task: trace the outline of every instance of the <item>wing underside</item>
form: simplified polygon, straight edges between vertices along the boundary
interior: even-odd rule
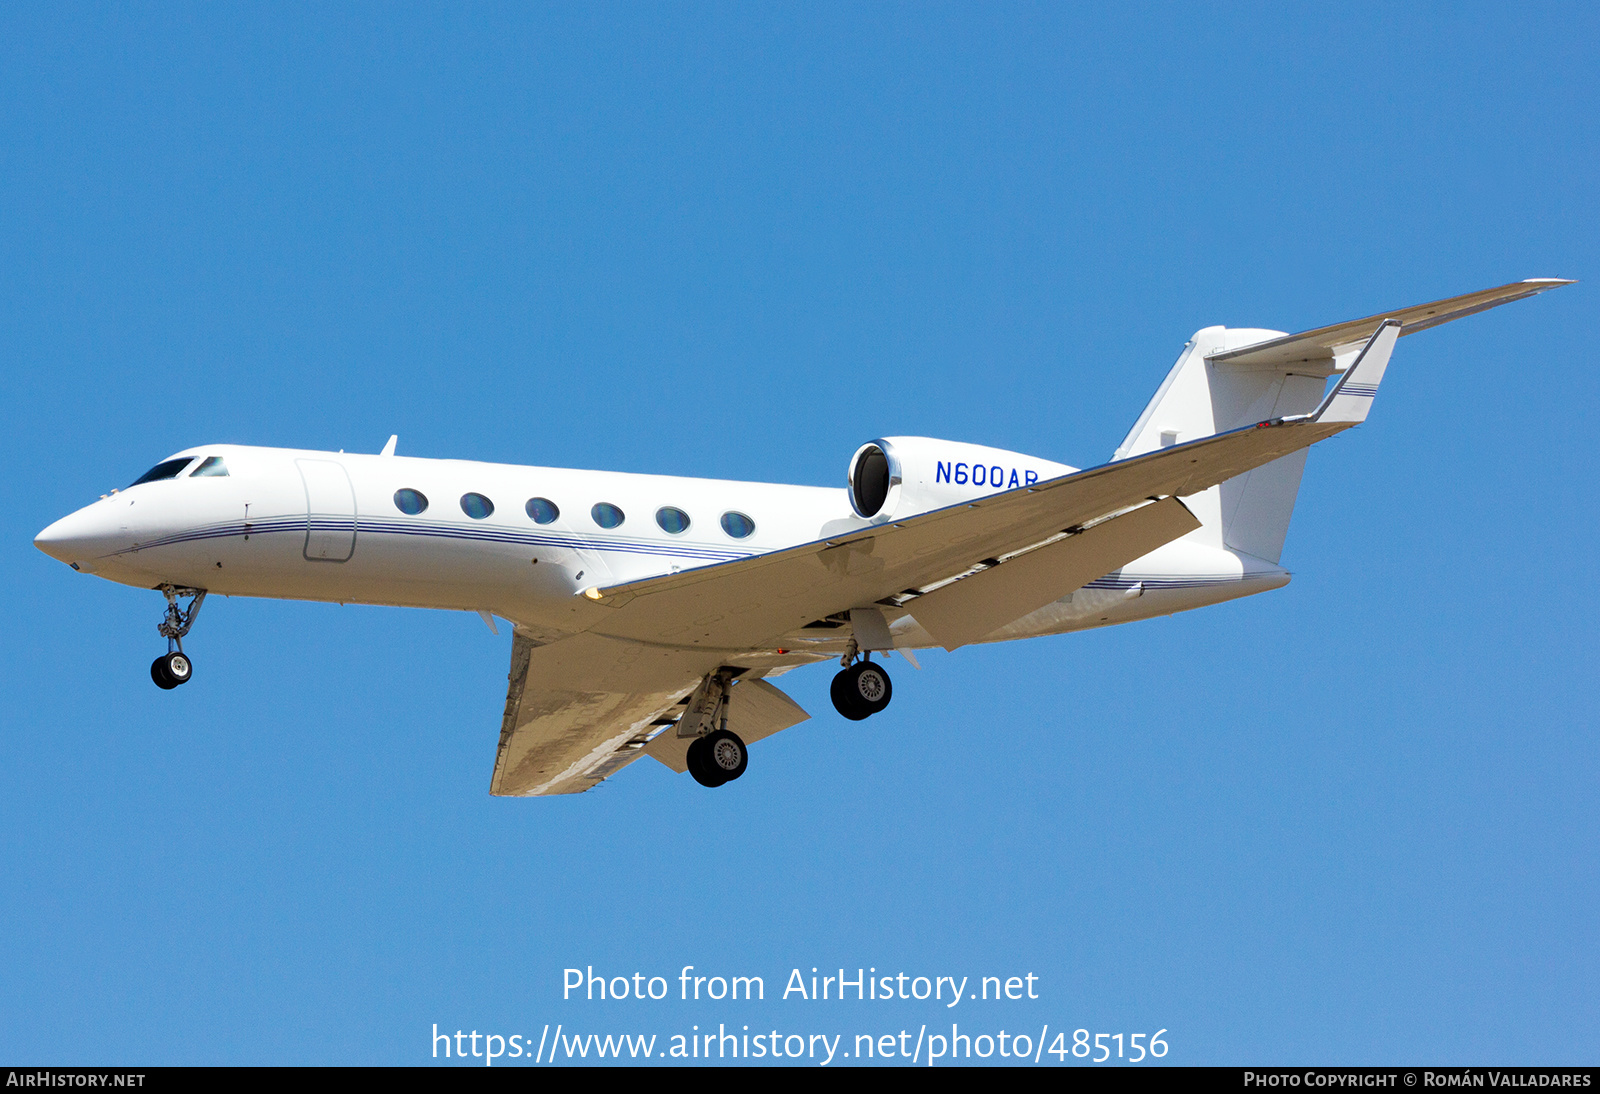
[[[645,754],[677,772],[684,772],[688,740],[679,740],[673,727],[702,674],[719,666],[704,650],[653,648],[586,633],[543,646],[519,632],[514,639],[506,705],[490,793],[499,796],[541,796],[584,792]],[[733,685],[728,708],[729,725],[748,745],[810,717],[784,693],[764,680],[743,676]]]
[[[703,672],[704,654],[699,651],[647,650],[639,645],[584,633],[543,646],[518,632],[514,639],[506,705],[491,785],[493,795],[532,796],[583,792],[634,760],[662,726],[657,722],[694,688]]]

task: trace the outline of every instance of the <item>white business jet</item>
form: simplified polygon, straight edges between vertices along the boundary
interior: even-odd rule
[[[1145,619],[1282,587],[1290,576],[1278,563],[1309,446],[1365,420],[1398,337],[1572,282],[1540,278],[1297,334],[1215,326],[1196,333],[1110,462],[1087,470],[974,444],[910,437],[876,439],[855,451],[844,490],[398,457],[393,436],[378,456],[209,444],[168,457],[132,484],[50,525],[34,544],[72,569],[165,594],[167,652],[150,667],[157,686],[170,689],[191,680],[193,665],[181,645],[208,593],[476,611],[514,623],[508,693],[490,793],[541,796],[585,791],[644,754],[713,788],[745,772],[748,745],[809,717],[768,679],[805,663],[839,660],[831,698],[845,719],[863,720],[888,706],[892,685],[880,655],[1011,640]]]

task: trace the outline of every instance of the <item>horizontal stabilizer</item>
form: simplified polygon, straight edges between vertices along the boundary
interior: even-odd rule
[[[1434,302],[1396,310],[1305,332],[1283,336],[1249,346],[1209,355],[1207,359],[1214,363],[1249,368],[1259,367],[1280,368],[1297,364],[1318,363],[1332,364],[1335,358],[1369,340],[1386,319],[1400,323],[1400,335],[1407,335],[1575,282],[1562,279],[1545,278],[1526,280]]]
[[[1178,499],[1169,497],[1103,521],[1073,535],[926,593],[908,605],[917,622],[948,651],[981,639],[996,630],[1083,587],[1090,582],[1200,527],[1200,523]]]

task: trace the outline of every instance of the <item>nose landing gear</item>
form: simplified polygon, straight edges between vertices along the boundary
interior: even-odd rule
[[[157,657],[151,664],[151,676],[156,685],[165,690],[172,690],[192,677],[192,664],[186,655],[179,650]]]
[[[190,631],[206,594],[205,590],[164,585],[159,587],[167,601],[166,614],[157,631],[168,640],[168,652],[152,661],[150,672],[154,683],[164,690],[171,690],[192,678],[192,663],[182,649],[181,639]],[[180,607],[177,600],[181,597],[191,598],[187,608]]]
[[[838,712],[847,719],[858,721],[880,712],[887,707],[892,696],[892,686],[888,673],[881,665],[864,659],[852,665],[854,647],[844,660],[846,667],[835,676],[830,686],[830,696]]]

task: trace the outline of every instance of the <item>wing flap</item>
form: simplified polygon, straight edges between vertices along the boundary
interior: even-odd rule
[[[1063,597],[1090,582],[1200,527],[1200,523],[1178,499],[1169,497],[1103,521],[1073,535],[934,590],[913,600],[908,607],[918,623],[948,651],[978,640],[1001,627]]]
[[[782,730],[809,719],[810,715],[781,690],[763,679],[741,679],[734,684],[728,702],[728,727],[747,744],[766,738]],[[670,727],[643,748],[643,752],[679,774],[687,770],[686,752],[693,738],[680,738]]]

